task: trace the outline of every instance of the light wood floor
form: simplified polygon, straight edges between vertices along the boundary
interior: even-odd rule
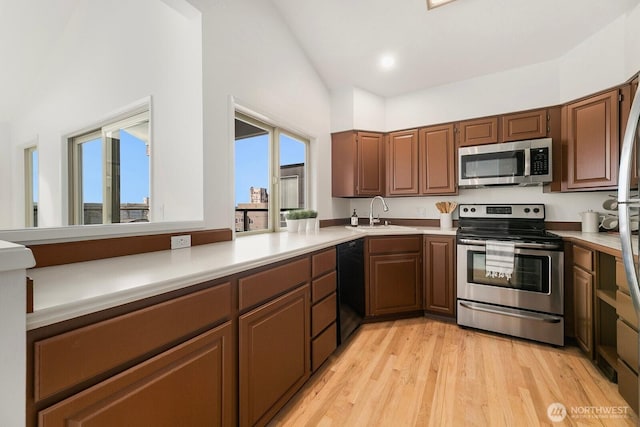
[[[328,360],[303,388],[272,421],[271,426],[500,426],[582,425],[637,426],[638,419],[617,391],[617,385],[608,381],[575,347],[556,348],[547,345],[461,328],[456,325],[424,318],[363,325],[350,341]],[[571,410],[594,413],[595,408],[624,407],[628,414],[614,419],[601,415],[580,418]],[[546,414],[549,404],[561,402],[569,413],[562,423],[552,423]]]

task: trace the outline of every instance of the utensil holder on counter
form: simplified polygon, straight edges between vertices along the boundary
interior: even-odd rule
[[[453,227],[452,213],[450,212],[448,213],[441,213],[440,216],[440,228],[443,229],[452,229]]]

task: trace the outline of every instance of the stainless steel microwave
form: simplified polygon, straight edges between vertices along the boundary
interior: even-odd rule
[[[463,187],[475,187],[493,185],[536,185],[552,181],[552,137],[539,139],[458,148],[458,186]]]

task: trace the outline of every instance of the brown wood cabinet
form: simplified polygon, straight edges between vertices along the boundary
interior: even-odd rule
[[[512,114],[506,114],[500,117],[500,126],[501,130],[500,141],[505,142],[541,138],[546,137],[549,130],[547,123],[548,118],[546,109],[542,109]]]
[[[629,287],[623,263],[621,259],[616,259],[616,270],[615,274],[617,289],[616,297],[618,318],[616,323],[617,343],[617,358],[618,388],[620,393],[637,414],[639,410],[638,401],[638,341],[639,337],[638,330],[638,320],[629,292]]]
[[[327,359],[337,347],[337,294],[336,249],[332,248],[312,255],[311,312],[311,369],[314,373]]]
[[[621,87],[622,99],[620,105],[620,150],[622,150],[622,146],[623,140],[627,126],[628,118],[630,113],[631,105],[638,87],[639,80],[637,77],[628,84]],[[636,135],[633,152],[633,160],[631,172],[631,188],[637,188],[639,180],[638,181],[637,137]]]
[[[424,237],[424,310],[431,313],[453,317],[455,317],[456,297],[456,280],[455,276],[456,266],[456,245],[455,236],[444,236],[428,235]]]
[[[384,134],[380,133],[355,131],[347,131],[332,134],[332,197],[349,197],[383,195],[385,190]]]
[[[499,120],[498,116],[493,116],[484,118],[462,121],[458,125],[458,146],[468,146],[488,144],[498,142],[499,138],[498,124]]]
[[[566,123],[567,147],[567,189],[596,188],[614,188],[617,184],[617,179],[619,159],[619,90],[615,89],[610,91],[581,100],[567,105]]]
[[[235,416],[229,404],[232,393],[233,351],[231,321],[198,336],[159,355],[41,411],[38,415],[38,425],[42,427],[77,426],[172,425],[229,426],[234,424]]]
[[[27,426],[98,425],[232,425],[236,423],[235,339],[233,335],[232,284],[228,281],[220,283],[205,283],[174,292],[171,297],[162,295],[146,301],[131,303],[136,308],[123,306],[31,331],[27,335]],[[190,391],[176,394],[176,390]]]
[[[421,249],[421,236],[391,236],[389,237],[371,237],[367,239],[365,262],[366,300],[366,316],[371,317],[398,314],[422,310]]]
[[[573,245],[573,258],[574,262],[572,268],[573,273],[572,277],[573,287],[574,315],[575,338],[583,351],[592,359],[594,355],[593,334],[593,301],[595,265],[594,251],[577,245]]]
[[[288,401],[310,376],[310,323],[309,318],[310,290],[309,283],[298,288],[239,317],[239,425],[244,426],[265,425],[278,410]]]
[[[444,124],[446,125],[433,126],[420,129],[419,134],[419,194],[456,194],[457,190],[455,144],[454,124]]]
[[[387,195],[414,195],[418,193],[418,172],[419,168],[418,157],[418,130],[408,130],[406,131],[393,132],[388,135],[388,140],[386,157],[387,185]]]

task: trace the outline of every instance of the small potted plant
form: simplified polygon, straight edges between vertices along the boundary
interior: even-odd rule
[[[300,210],[299,213],[299,218],[300,220],[298,224],[298,232],[302,233],[306,231],[307,227],[307,223],[309,216],[309,211],[304,210]]]
[[[306,227],[306,231],[308,232],[312,232],[317,230],[318,228],[318,222],[317,215],[318,215],[317,211],[313,210],[308,210],[308,217]]]
[[[287,230],[291,233],[298,232],[300,220],[300,211],[298,210],[290,210],[286,215]]]

